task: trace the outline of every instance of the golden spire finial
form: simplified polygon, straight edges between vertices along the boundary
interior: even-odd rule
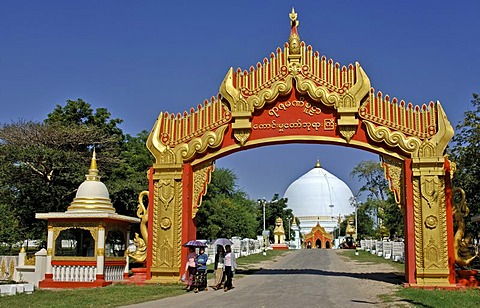
[[[299,23],[299,21],[297,19],[297,14],[292,6],[292,10],[290,14],[289,15],[291,22],[292,28],[294,27],[298,27]]]
[[[292,10],[289,15],[291,22],[291,32],[290,34],[288,44],[289,42],[289,53],[292,55],[299,55],[300,53],[300,38],[297,31],[297,27],[299,26],[299,22],[297,19],[297,14],[292,6]]]
[[[320,162],[318,158],[317,161],[314,167],[317,168],[321,168],[322,167]]]
[[[93,150],[91,162],[88,175],[86,175],[86,180],[95,181],[99,181],[100,179],[100,177],[98,175],[99,172],[98,171],[96,160],[96,152],[94,147]]]

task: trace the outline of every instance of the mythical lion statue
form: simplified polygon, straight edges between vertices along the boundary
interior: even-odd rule
[[[284,244],[285,242],[285,231],[283,226],[283,222],[282,218],[278,217],[277,217],[275,222],[274,235],[274,240],[275,244]]]

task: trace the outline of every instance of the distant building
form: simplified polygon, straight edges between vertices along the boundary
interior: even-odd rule
[[[292,209],[294,215],[300,222],[300,231],[303,235],[310,234],[317,224],[323,228],[325,233],[333,233],[334,229],[339,227],[339,221],[343,221],[346,215],[353,213],[354,209],[351,203],[353,196],[352,192],[345,182],[344,182],[324,169],[318,160],[313,169],[312,169],[296,180],[288,187],[284,195],[288,200],[288,207]],[[326,248],[325,243],[322,243],[321,247]],[[314,246],[315,242],[310,244]]]

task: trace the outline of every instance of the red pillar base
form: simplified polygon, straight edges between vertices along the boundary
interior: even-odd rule
[[[478,274],[478,270],[457,270],[456,272],[458,276],[456,281],[459,285],[467,287],[477,287],[479,286],[479,282],[476,278],[477,274]]]
[[[131,270],[133,274],[132,276],[128,278],[127,283],[133,283],[138,285],[142,285],[145,284],[146,278],[146,268],[132,268]]]

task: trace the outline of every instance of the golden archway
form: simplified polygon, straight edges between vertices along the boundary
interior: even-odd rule
[[[405,216],[406,252],[406,281],[412,285],[439,286],[455,283],[454,273],[452,208],[450,202],[451,163],[445,155],[445,149],[454,132],[439,102],[415,106],[374,90],[367,75],[359,63],[343,66],[323,56],[301,41],[298,32],[297,14],[293,10],[290,14],[291,30],[288,43],[247,71],[230,69],[220,87],[219,94],[195,109],[177,115],[161,112],[148,138],[147,146],[157,160],[150,170],[148,229],[147,276],[152,282],[178,281],[186,255],[180,244],[196,237],[195,216],[210,179],[214,160],[237,151],[273,144],[302,143],[335,144],[363,149],[381,155],[386,177]]]

